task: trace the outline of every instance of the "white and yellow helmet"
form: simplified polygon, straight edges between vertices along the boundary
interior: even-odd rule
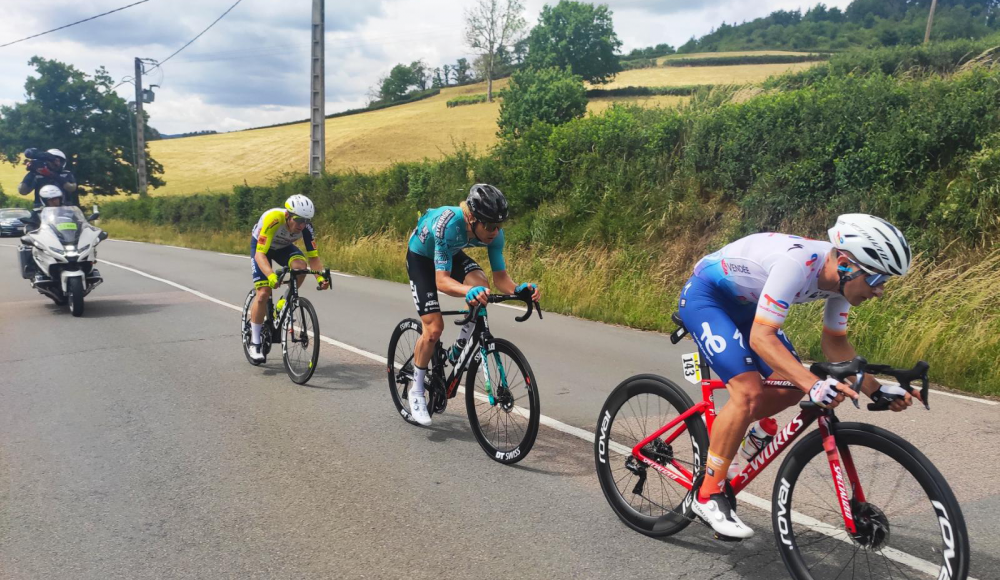
[[[312,201],[304,195],[296,194],[288,198],[285,203],[285,209],[294,215],[308,219],[312,219],[315,214],[315,207]]]

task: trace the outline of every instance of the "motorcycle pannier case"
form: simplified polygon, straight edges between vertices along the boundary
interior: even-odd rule
[[[18,249],[18,253],[22,277],[25,279],[32,279],[36,269],[32,256],[32,250],[30,247],[20,246]]]

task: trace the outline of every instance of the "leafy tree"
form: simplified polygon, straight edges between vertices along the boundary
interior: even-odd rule
[[[582,116],[586,113],[587,102],[586,91],[581,77],[572,73],[569,69],[551,67],[544,69],[524,69],[513,73],[507,88],[501,92],[501,100],[498,124],[498,136],[509,139],[519,137],[536,122],[543,122],[552,125],[558,125]]]
[[[561,0],[555,7],[543,6],[538,25],[529,34],[529,47],[526,65],[537,68],[558,67],[570,67],[573,73],[592,83],[606,83],[622,70],[617,53],[622,44],[613,30],[612,13],[606,5],[597,6],[569,0]]]
[[[430,77],[429,71],[427,65],[422,60],[418,60],[411,63],[410,67],[414,80],[413,84],[416,85],[419,90],[426,90]]]
[[[442,78],[442,71],[440,67],[435,67],[433,74],[432,88],[438,89],[444,86]]]
[[[409,91],[410,87],[418,84],[418,80],[411,66],[400,64],[393,67],[388,75],[382,78],[379,84],[378,95],[379,100],[385,102],[392,102],[401,99]]]
[[[493,98],[492,83],[495,73],[498,52],[506,53],[503,47],[516,43],[522,36],[527,23],[521,15],[524,9],[522,0],[476,0],[472,9],[466,12],[466,41],[469,47],[477,51],[480,56],[487,82],[487,101],[492,102]]]
[[[92,77],[64,63],[35,56],[28,61],[39,76],[29,76],[25,84],[26,102],[0,108],[0,159],[16,165],[23,150],[29,147],[58,148],[67,155],[68,165],[86,192],[102,195],[112,195],[133,190],[136,184],[133,141],[129,105],[111,89],[115,83],[102,66]],[[162,179],[163,167],[149,155],[147,142],[146,160],[149,186],[158,188],[166,184]],[[157,135],[148,124],[148,114],[144,113],[145,131],[147,135]]]
[[[452,68],[449,64],[442,65],[443,86],[448,86],[450,83],[450,76],[452,72]]]
[[[471,80],[469,75],[470,71],[470,64],[466,58],[459,58],[454,68],[452,69],[455,75],[456,84],[461,84],[469,82]]]

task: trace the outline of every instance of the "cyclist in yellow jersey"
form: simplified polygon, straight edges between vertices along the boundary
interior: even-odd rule
[[[261,348],[261,331],[266,313],[267,303],[278,277],[271,268],[271,260],[275,260],[282,266],[319,271],[323,270],[311,221],[315,214],[315,206],[305,195],[293,195],[286,200],[284,208],[276,208],[266,211],[257,222],[252,234],[252,275],[257,292],[251,311],[252,340],[249,353],[252,359],[262,362],[264,358]],[[316,275],[322,289],[328,289],[331,283],[320,275]],[[301,238],[307,250],[304,254],[293,244]],[[300,275],[296,281],[301,285],[304,281],[305,275]]]

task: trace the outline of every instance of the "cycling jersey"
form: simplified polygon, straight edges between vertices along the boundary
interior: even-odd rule
[[[824,331],[839,335],[845,335],[850,304],[841,294],[818,289],[818,278],[833,247],[830,243],[777,233],[762,233],[742,238],[705,257],[696,264],[693,274],[682,290],[679,302],[679,313],[686,327],[713,369],[725,383],[740,373],[755,370],[767,379],[773,371],[749,346],[749,336],[754,322],[778,328],[778,338],[794,357],[799,358],[793,346],[781,329],[791,305],[825,299]]]
[[[486,247],[491,268],[494,272],[507,270],[503,256],[504,234],[502,228],[492,242],[487,245],[474,238],[470,240],[461,207],[455,206],[446,206],[428,210],[419,220],[417,226],[411,235],[408,246],[410,251],[422,256],[433,259],[435,271],[452,271],[454,256],[466,247]]]
[[[280,250],[290,246],[300,239],[304,242],[306,253],[309,258],[318,257],[318,249],[315,239],[315,233],[311,223],[306,225],[302,232],[294,234],[289,231],[286,225],[285,209],[281,208],[274,208],[265,212],[258,221],[253,230],[252,235],[256,240],[256,251],[266,254],[271,250]]]
[[[748,306],[756,305],[754,321],[777,328],[781,327],[792,304],[825,299],[824,329],[832,334],[845,335],[850,304],[840,293],[818,289],[819,275],[833,247],[831,243],[794,236],[774,233],[762,233],[748,236],[728,244],[720,250],[703,258],[695,267],[693,275],[715,286],[741,305]]]

